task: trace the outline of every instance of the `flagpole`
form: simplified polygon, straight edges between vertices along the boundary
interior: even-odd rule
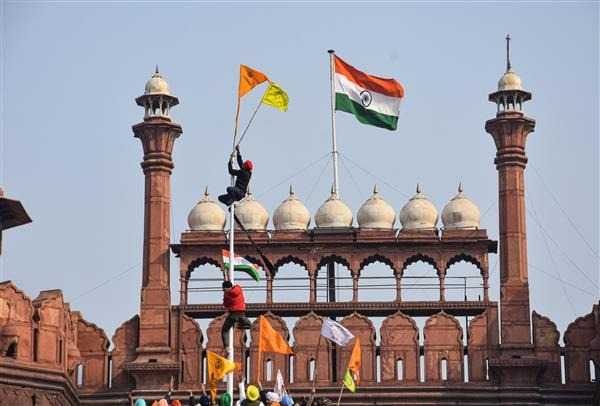
[[[345,385],[346,384],[342,383],[341,388],[338,399],[337,404],[337,406],[340,406],[340,402],[342,397],[342,395]]]
[[[258,355],[257,376],[257,382],[261,387],[262,373],[262,354],[261,347],[262,329],[262,325],[261,321],[262,315],[258,317],[259,325],[259,336]]]
[[[258,103],[258,104],[255,109],[241,136],[238,142],[237,141],[237,145],[241,144],[241,143],[245,136],[258,111],[262,105],[263,104],[262,102],[263,98],[261,98]]]
[[[318,360],[322,338],[322,334],[319,334],[319,337],[316,350],[315,358],[315,362],[313,374],[313,380],[309,405],[312,405],[312,402],[314,398],[316,391],[316,384],[318,373]]]
[[[335,87],[334,83],[335,65],[335,51],[331,49],[328,52],[330,56],[330,68],[331,108],[332,139],[332,147],[333,169],[333,187],[335,195],[339,195],[338,168],[338,155],[336,137],[335,110]]]
[[[229,250],[230,254],[229,259],[229,280],[233,285],[235,282],[234,269],[235,265],[234,258],[234,215],[234,209],[235,205],[233,202],[230,207],[230,221]],[[229,329],[228,361],[234,362],[234,341],[235,333],[234,335],[235,325]],[[228,373],[227,380],[227,391],[230,395],[233,403],[233,395],[234,387],[233,376],[233,371]]]

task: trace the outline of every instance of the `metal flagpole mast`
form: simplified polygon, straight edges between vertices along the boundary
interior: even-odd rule
[[[230,207],[230,224],[229,247],[229,281],[233,284],[235,283],[234,274],[234,215],[235,217],[234,211],[235,203],[232,203]],[[228,357],[228,361],[234,362],[234,339],[235,335],[234,332],[235,326],[232,326],[228,332],[229,336]],[[227,391],[230,395],[231,402],[233,403],[233,392],[234,386],[233,377],[234,379],[233,371],[228,373],[227,380]]]
[[[331,109],[332,131],[332,146],[333,168],[333,187],[335,195],[339,195],[338,170],[338,155],[336,137],[335,112],[335,88],[334,84],[335,64],[334,57],[335,59],[335,51],[331,49],[328,52],[330,56],[330,75],[331,97]]]

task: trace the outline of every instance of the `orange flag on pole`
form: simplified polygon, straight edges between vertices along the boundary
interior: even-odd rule
[[[275,330],[264,316],[259,316],[259,352],[270,352],[284,354],[293,354],[293,351],[285,339]]]
[[[255,87],[264,82],[269,80],[267,76],[261,72],[257,70],[251,68],[245,65],[240,65],[240,70],[239,89],[238,98],[241,98]]]
[[[361,347],[359,337],[356,336],[354,345],[348,364],[348,368],[354,373],[356,377],[357,383],[359,379],[359,375],[361,364]]]

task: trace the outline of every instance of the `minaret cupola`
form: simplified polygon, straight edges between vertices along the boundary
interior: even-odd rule
[[[489,95],[489,101],[497,104],[497,114],[513,112],[523,112],[523,103],[527,101],[531,100],[531,93],[523,89],[521,79],[517,73],[512,68],[510,60],[510,36],[506,35],[506,70],[498,82],[498,90]]]
[[[144,117],[145,121],[156,118],[171,120],[169,113],[170,113],[170,108],[180,103],[179,102],[178,98],[172,95],[168,84],[159,72],[157,65],[156,67],[155,72],[145,85],[145,90],[143,95],[136,98],[136,103],[140,106],[144,107],[145,112]]]

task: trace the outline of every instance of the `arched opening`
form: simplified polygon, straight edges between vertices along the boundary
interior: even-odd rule
[[[396,362],[396,377],[398,381],[403,381],[404,379],[404,363],[402,358],[398,358]]]
[[[58,342],[57,351],[57,358],[56,360],[57,364],[62,364],[63,352],[63,342],[62,338],[59,338]]]
[[[267,359],[266,361],[265,370],[265,378],[266,382],[269,382],[273,380],[273,363],[271,359]]]
[[[310,282],[307,269],[300,265],[292,262],[288,262],[277,268],[277,273],[273,280],[273,302],[277,303],[286,302],[309,302]]]
[[[204,263],[194,268],[190,274],[187,292],[187,303],[192,304],[198,303],[207,304],[211,304],[222,303],[223,297],[222,283],[224,280],[222,269],[211,263]]]
[[[596,380],[596,374],[595,365],[594,361],[590,359],[589,362],[589,368],[590,382],[595,382]]]
[[[32,345],[33,353],[33,361],[36,362],[38,361],[39,351],[39,329],[36,327],[33,332],[33,347]]]
[[[426,258],[418,258],[413,262],[409,262],[404,269],[401,280],[401,295],[402,301],[438,301],[440,297],[439,280],[436,269]]]
[[[315,359],[313,358],[311,358],[308,363],[308,370],[309,380],[312,381],[314,380],[315,368]]]
[[[447,360],[448,359],[443,358],[440,363],[440,378],[442,381],[446,381],[448,378],[448,372],[447,367],[448,369]]]
[[[475,263],[475,261],[466,257],[458,257],[451,261],[446,273],[445,282],[445,299],[448,301],[480,301],[484,299],[483,279],[481,271]]]
[[[84,368],[83,364],[78,364],[76,368],[76,383],[77,387],[83,387],[84,383]]]
[[[295,358],[293,354],[291,355],[289,355],[289,367],[290,365],[289,374],[289,380],[290,384],[293,383],[294,383],[294,366]]]
[[[16,341],[13,341],[8,347],[6,351],[6,357],[8,357],[16,359],[17,358],[18,350],[18,345]]]
[[[396,279],[393,270],[389,264],[378,260],[374,260],[361,268],[358,283],[358,299],[362,301],[392,301],[396,300]]]
[[[463,357],[463,364],[464,378],[464,382],[469,382],[469,367],[468,356],[466,353]]]
[[[353,281],[351,272],[347,265],[333,259],[330,261],[325,261],[317,271],[316,286],[316,298],[317,302],[335,302],[352,301],[353,293]]]

